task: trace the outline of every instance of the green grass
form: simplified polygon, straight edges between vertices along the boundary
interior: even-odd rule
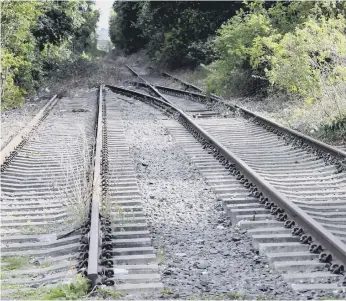
[[[40,265],[40,268],[44,268],[49,267],[52,265],[52,262],[46,261],[44,262]]]
[[[5,290],[18,289],[25,287],[25,285],[22,285],[14,283],[1,283],[1,290]]]
[[[65,283],[61,283],[56,286],[51,288],[47,288],[43,287],[38,289],[22,291],[18,290],[24,286],[13,284],[7,284],[1,286],[2,290],[9,289],[18,289],[16,292],[10,294],[9,297],[27,300],[54,300],[58,299],[67,300],[75,300],[80,299],[88,294],[89,284],[89,280],[82,276],[83,275],[77,274],[71,282]]]
[[[3,271],[10,270],[15,270],[27,265],[28,265],[29,261],[29,258],[25,257],[5,257],[3,258],[2,259],[2,263],[6,263],[6,265],[3,265],[2,268]]]
[[[160,291],[160,294],[173,294],[173,291],[172,291],[168,289],[163,289],[165,290]]]
[[[318,299],[321,300],[345,300],[343,296],[338,296],[340,297],[334,296],[327,296],[329,297],[323,297]]]
[[[243,293],[235,292],[229,292],[231,293],[227,293],[226,296],[227,299],[236,300],[241,300],[245,299],[245,295]]]
[[[346,142],[346,115],[342,116],[334,119],[328,123],[324,124],[321,128],[319,132],[320,138],[324,139],[328,142]]]
[[[111,297],[113,299],[119,299],[125,296],[124,294],[118,291],[112,289],[100,287],[98,287],[96,292],[101,294],[105,297]]]
[[[240,292],[230,292],[223,295],[206,295],[202,294],[190,297],[189,300],[244,300],[246,299],[246,295],[244,293]]]
[[[15,292],[10,294],[11,295],[6,295],[7,299],[9,296],[13,299],[28,300],[32,300],[39,299],[35,296],[37,296],[37,290],[35,289],[32,289],[24,291],[19,291],[19,290]]]
[[[0,280],[7,279],[11,278],[11,276],[7,274],[1,273],[0,274]]]
[[[257,300],[270,300],[274,299],[274,296],[266,295],[261,295],[263,296],[259,296],[258,295]]]

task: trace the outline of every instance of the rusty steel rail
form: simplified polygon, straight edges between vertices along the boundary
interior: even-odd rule
[[[342,160],[346,160],[346,152],[302,133],[277,123],[255,113],[241,106],[234,104],[230,104],[220,97],[214,94],[207,96],[203,91],[203,90],[166,72],[161,72],[162,75],[170,78],[180,83],[185,87],[193,89],[198,92],[189,92],[177,89],[156,85],[155,87],[159,90],[165,90],[174,93],[186,94],[191,96],[193,100],[193,98],[197,98],[205,100],[210,100],[214,102],[220,102],[227,107],[232,110],[238,110],[245,115],[245,116],[261,123],[266,127],[271,127],[279,131],[284,134],[292,136],[299,139],[303,142],[312,147],[322,152],[329,154]],[[151,69],[156,70],[152,66]]]
[[[216,139],[199,126],[197,123],[181,110],[173,105],[159,98],[143,94],[139,92],[109,85],[105,85],[115,92],[138,99],[145,102],[161,107],[172,113],[179,114],[183,124],[199,137],[204,145],[209,144],[222,156],[229,162],[254,185],[256,186],[261,193],[279,206],[296,222],[303,228],[338,260],[346,265],[346,245],[312,218],[295,204],[287,198],[236,155],[225,147]]]
[[[89,241],[88,262],[87,275],[91,282],[92,287],[96,286],[97,277],[98,279],[99,259],[101,245],[100,220],[100,207],[102,194],[101,171],[102,134],[103,104],[103,98],[102,91],[104,86],[100,85],[98,99],[98,113],[96,137],[96,146],[94,156],[92,196],[90,212],[90,224]]]

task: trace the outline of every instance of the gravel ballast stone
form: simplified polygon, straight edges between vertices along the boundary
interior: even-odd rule
[[[1,135],[0,144],[1,150],[28,124],[43,107],[49,100],[49,98],[48,98],[35,102],[28,102],[19,108],[8,110],[1,112]]]
[[[258,255],[257,251],[252,247],[250,238],[230,222],[220,202],[210,188],[203,177],[161,122],[160,119],[168,119],[161,113],[147,105],[137,101],[133,105],[119,99],[119,108],[122,112],[127,141],[135,161],[139,184],[144,201],[143,205],[146,213],[154,247],[156,248],[162,279],[166,289],[161,295],[155,297],[166,298],[179,298],[183,299],[207,297],[231,299],[236,297],[249,299],[260,298],[283,299],[297,299],[297,295],[292,291],[288,284],[283,281],[281,275],[270,268],[266,258]]]

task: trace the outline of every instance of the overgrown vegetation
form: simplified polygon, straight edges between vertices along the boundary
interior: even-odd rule
[[[25,257],[6,257],[2,258],[2,263],[6,264],[2,266],[1,269],[4,271],[8,271],[15,270],[27,265],[29,262],[29,258]]]
[[[110,298],[110,299],[115,300],[123,298],[125,295],[122,293],[113,289],[114,288],[108,288],[104,286],[100,286],[102,287],[98,287],[96,291],[96,294],[102,296],[104,300],[105,299]]]
[[[270,93],[272,98],[279,93],[287,95],[285,102],[289,99],[300,99],[299,107],[291,111],[286,121],[305,132],[314,133],[321,137],[325,136],[345,139],[346,128],[344,121],[346,114],[346,22],[345,18],[346,8],[346,3],[341,1],[330,1],[280,2],[267,9],[261,1],[249,2],[244,10],[239,10],[236,15],[221,27],[215,40],[215,47],[219,58],[210,67],[214,71],[207,79],[207,89],[211,92],[231,95],[257,95],[261,92]]]
[[[245,10],[239,10],[237,14],[221,27],[215,40],[215,46],[218,56],[218,60],[212,64],[214,72],[209,78],[209,89],[220,93],[225,89],[233,89],[238,82],[237,78],[239,73],[247,72],[249,78],[246,82],[258,80],[290,93],[297,94],[305,98],[309,103],[321,96],[324,85],[332,85],[345,81],[346,70],[344,60],[346,52],[345,19],[343,15],[346,11],[345,3],[335,2],[293,2],[287,5],[281,2],[266,10],[262,2],[256,1],[248,4]],[[257,92],[260,87],[251,85],[254,89],[240,92],[245,93]]]
[[[19,299],[24,300],[58,300],[56,299],[65,300],[76,300],[80,299],[88,294],[89,286],[89,280],[83,276],[78,273],[73,279],[49,288],[45,287],[34,289],[24,290],[20,290],[21,286],[19,285],[2,285],[2,290],[9,289],[18,289],[17,291],[10,294],[10,297]]]
[[[67,63],[71,63],[77,60],[84,60],[89,58],[88,54],[92,55],[96,53],[96,41],[95,28],[100,14],[94,8],[92,1],[83,0],[73,1],[12,1],[6,0],[1,2],[1,89],[2,108],[9,108],[18,106],[23,102],[24,96],[32,93],[38,88],[42,81],[54,72],[58,72],[60,67]]]

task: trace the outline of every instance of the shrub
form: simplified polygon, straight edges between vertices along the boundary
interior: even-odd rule
[[[22,95],[25,92],[14,84],[14,80],[15,74],[18,70],[21,63],[20,59],[7,51],[7,49],[2,49],[1,62],[1,99],[6,101],[2,103],[2,108],[5,109],[9,107],[14,107],[19,105],[23,103],[24,99]]]
[[[221,27],[215,40],[214,46],[218,59],[210,66],[215,72],[208,77],[207,84],[211,93],[226,90],[235,90],[239,93],[239,84],[245,82],[251,89],[243,89],[242,94],[249,94],[257,92],[270,83],[275,88],[304,97],[307,102],[312,102],[322,95],[322,85],[331,85],[346,81],[346,38],[345,34],[346,22],[341,13],[346,11],[346,4],[340,1],[330,2],[306,2],[278,3],[266,10],[263,2],[256,1],[247,5],[247,11],[241,10],[225,24]]]
[[[273,31],[269,18],[262,7],[254,3],[249,6],[250,10],[246,12],[242,10],[221,27],[215,40],[215,50],[218,56],[218,60],[213,63],[211,67],[215,72],[208,77],[207,84],[208,90],[219,93],[224,90],[230,90],[237,91],[237,94],[242,94],[249,95],[257,92],[259,88],[264,86],[266,82],[262,77],[263,72],[255,70],[251,71],[250,62],[254,44],[257,37],[268,37]],[[238,85],[243,83],[243,89],[236,88]]]
[[[303,24],[301,28],[297,28],[294,32],[287,33],[283,36],[277,35],[269,37],[258,37],[253,49],[252,66],[256,68],[262,64],[266,64],[265,74],[272,85],[275,85],[291,93],[299,94],[307,99],[315,99],[321,96],[322,83],[329,85],[342,81],[346,81],[346,37],[344,33],[346,25],[345,18],[341,16],[336,19],[325,19],[324,17],[319,21],[311,19]],[[323,78],[328,79],[323,82]]]

